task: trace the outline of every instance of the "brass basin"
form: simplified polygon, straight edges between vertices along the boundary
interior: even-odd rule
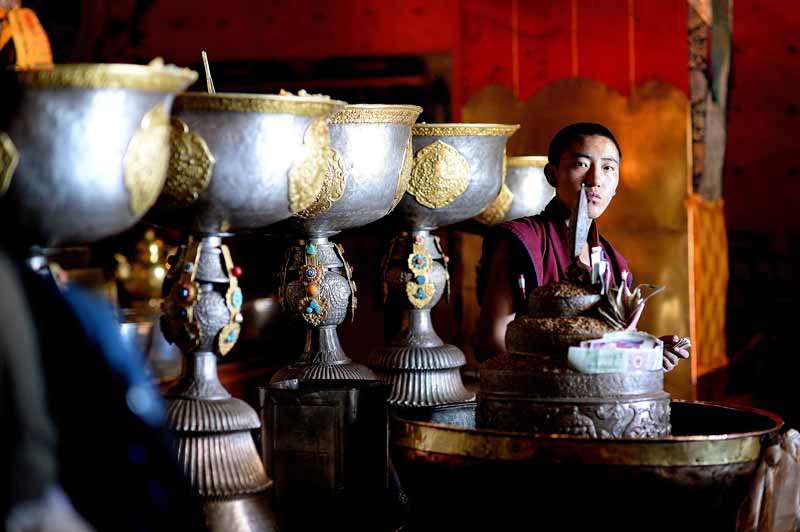
[[[559,435],[539,435],[474,429],[474,406],[438,407],[425,414],[436,423],[411,419],[403,412],[391,420],[391,445],[392,459],[411,503],[412,517],[409,530],[446,529],[513,529],[523,522],[528,530],[575,530],[594,529],[635,530],[734,530],[737,509],[744,497],[763,449],[775,441],[784,423],[778,416],[759,410],[708,403],[675,401],[671,402],[673,435],[659,440],[598,440]]]

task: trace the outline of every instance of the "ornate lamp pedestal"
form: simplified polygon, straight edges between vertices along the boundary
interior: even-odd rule
[[[217,379],[216,357],[225,355],[235,344],[241,331],[243,295],[237,280],[242,271],[234,265],[227,247],[221,244],[221,236],[247,229],[260,229],[281,221],[310,206],[323,185],[324,169],[322,165],[331,140],[325,118],[346,104],[323,97],[185,93],[176,98],[171,135],[171,155],[166,184],[152,217],[155,222],[183,229],[187,235],[203,235],[199,242],[190,237],[170,262],[170,269],[164,283],[164,313],[160,322],[166,338],[179,346],[187,359],[180,381],[167,393],[169,422],[175,436],[179,461],[197,494],[203,498],[206,520],[211,530],[261,531],[274,529],[269,501],[264,497],[270,484],[250,432],[261,427],[258,413],[243,401],[231,397]]]
[[[194,490],[203,498],[207,521],[214,529],[218,524],[227,530],[270,530],[273,519],[266,501],[261,501],[270,484],[250,432],[260,428],[259,415],[246,403],[231,396],[219,381],[217,373],[217,356],[226,354],[235,344],[240,330],[242,297],[228,249],[218,237],[205,237],[200,242],[190,241],[181,247],[170,263],[171,267],[164,284],[164,311],[162,327],[168,340],[176,343],[185,354],[182,376],[166,394],[168,405],[168,423],[174,434],[178,459]]]
[[[444,344],[433,329],[430,311],[449,287],[447,260],[437,237],[431,236],[428,231],[471,218],[486,209],[499,194],[503,180],[506,139],[519,127],[514,125],[470,124],[418,124],[413,127],[412,140],[414,156],[408,191],[392,215],[412,230],[393,239],[385,264],[384,281],[387,291],[387,304],[400,306],[403,310],[403,320],[399,333],[384,346],[373,350],[368,363],[382,379],[394,385],[389,404],[408,407],[427,407],[470,400],[475,397],[465,389],[461,381],[460,368],[467,362],[463,352],[455,346]]]
[[[438,237],[430,235],[429,231],[420,230],[401,234],[392,241],[384,274],[388,301],[403,305],[402,325],[399,331],[384,347],[374,350],[370,358],[370,363],[382,380],[394,386],[388,402],[404,406],[425,406],[461,402],[474,399],[474,394],[465,389],[461,381],[460,367],[466,364],[466,357],[458,347],[443,342],[435,332],[431,318],[431,309],[438,303],[445,291],[449,291],[449,276],[447,268],[447,259],[442,250]]]
[[[374,373],[367,367],[353,362],[345,353],[339,341],[336,327],[344,321],[349,307],[353,317],[357,304],[355,284],[352,280],[351,269],[344,258],[342,246],[331,242],[326,237],[301,240],[289,248],[287,265],[284,271],[281,295],[285,308],[298,314],[306,322],[306,339],[303,353],[296,362],[278,371],[272,378],[272,383],[290,379],[376,379]]]
[[[330,118],[331,147],[326,159],[327,170],[322,190],[310,207],[277,228],[300,237],[289,249],[281,283],[281,297],[285,309],[306,323],[306,338],[304,350],[295,363],[278,371],[272,378],[272,383],[289,379],[376,379],[375,375],[368,367],[352,362],[343,351],[335,328],[344,321],[349,306],[352,318],[356,308],[356,288],[341,245],[330,242],[328,238],[343,230],[365,225],[381,218],[391,211],[405,192],[411,168],[411,127],[423,109],[415,106],[399,105],[349,105]]]

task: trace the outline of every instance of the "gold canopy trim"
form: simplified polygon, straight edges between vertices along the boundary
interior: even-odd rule
[[[168,65],[102,64],[66,64],[40,69],[19,70],[14,74],[23,85],[34,88],[57,88],[114,89],[125,89],[158,92],[178,92],[183,90],[197,79],[197,73],[189,69]]]
[[[332,124],[369,123],[381,123],[408,125],[413,125],[422,111],[422,107],[411,105],[392,105],[370,104],[358,104],[354,105],[349,105],[335,114],[329,122]]]
[[[507,157],[506,160],[508,167],[544,167],[548,162],[548,156],[516,156],[514,157]]]
[[[346,102],[331,99],[327,97],[317,96],[274,95],[234,93],[220,93],[210,94],[198,92],[188,92],[177,95],[173,107],[174,112],[183,111],[197,111],[250,112],[258,113],[287,114],[302,116],[327,116],[346,105]]]
[[[412,131],[414,136],[422,137],[431,136],[449,137],[468,136],[510,136],[521,127],[517,124],[510,125],[506,124],[455,123],[443,124],[418,124],[414,125]]]

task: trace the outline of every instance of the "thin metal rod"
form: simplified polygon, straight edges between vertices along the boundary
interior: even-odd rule
[[[209,63],[208,58],[206,51],[202,51],[201,53],[204,66],[207,85],[207,89],[209,94],[215,94],[215,90],[212,78],[211,76]]]

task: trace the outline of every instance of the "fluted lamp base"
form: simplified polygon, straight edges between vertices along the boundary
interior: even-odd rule
[[[462,382],[460,369],[466,362],[464,354],[455,345],[443,344],[439,346],[427,347],[403,346],[388,346],[374,350],[369,361],[380,379],[392,385],[392,391],[387,403],[394,405],[406,407],[425,407],[472,401],[476,396],[466,389]]]

